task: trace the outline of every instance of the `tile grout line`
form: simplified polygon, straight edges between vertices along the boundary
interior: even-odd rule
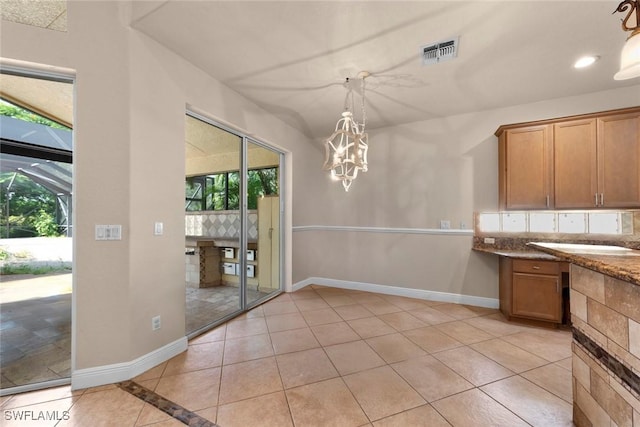
[[[188,426],[197,427],[221,427],[216,424],[185,408],[163,397],[151,390],[132,381],[124,381],[115,384],[121,389],[126,392],[151,405]]]

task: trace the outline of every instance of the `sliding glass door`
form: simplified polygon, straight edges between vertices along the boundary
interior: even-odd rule
[[[186,331],[189,336],[197,335],[207,329],[238,314],[281,290],[280,277],[280,228],[281,213],[279,200],[282,154],[261,143],[195,114],[188,113],[186,120],[185,236],[186,282]]]
[[[281,242],[280,235],[281,204],[280,199],[280,153],[254,141],[247,141],[247,205],[248,209],[247,258],[247,304],[251,305],[273,293],[280,291],[280,266],[281,262],[280,251]]]

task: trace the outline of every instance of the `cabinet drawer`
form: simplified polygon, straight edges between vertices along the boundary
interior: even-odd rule
[[[554,261],[521,260],[513,260],[513,272],[531,273],[540,274],[556,275],[560,273],[559,263]]]

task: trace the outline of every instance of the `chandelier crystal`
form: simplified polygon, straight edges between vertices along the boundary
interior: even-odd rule
[[[353,91],[348,77],[345,82],[345,87],[349,90],[345,99],[345,109],[337,123],[334,132],[325,142],[325,157],[324,170],[330,171],[332,179],[341,181],[345,190],[348,191],[352,183],[356,178],[359,171],[366,172],[367,168],[368,134],[364,132],[366,119],[365,112],[365,78],[369,76],[369,72],[362,72],[357,76],[361,78],[362,112],[362,123],[358,123],[353,116]]]

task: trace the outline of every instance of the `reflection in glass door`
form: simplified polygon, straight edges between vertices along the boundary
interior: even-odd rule
[[[185,237],[186,281],[186,332],[188,336],[194,336],[240,313],[252,305],[280,291],[280,210],[279,206],[281,154],[230,130],[214,124],[202,117],[189,113],[186,119]]]
[[[241,198],[240,177],[242,138],[221,128],[187,114],[186,121],[185,239],[186,285],[186,334],[192,334],[240,311],[242,307],[239,277],[236,270],[239,261],[241,226]]]
[[[72,284],[73,184],[73,80],[65,76],[41,76],[25,70],[0,70],[0,207],[0,357],[0,396],[19,393],[70,383],[71,369]]]

